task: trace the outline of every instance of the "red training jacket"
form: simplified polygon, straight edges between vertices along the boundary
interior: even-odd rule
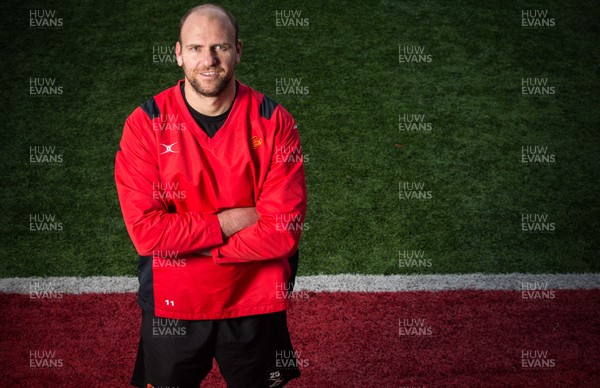
[[[290,256],[297,258],[297,249],[304,222],[306,206],[306,192],[302,153],[297,127],[291,115],[282,107],[266,96],[238,82],[237,94],[227,120],[211,139],[199,128],[185,104],[180,89],[181,80],[177,85],[158,94],[133,111],[126,121],[115,164],[115,180],[126,228],[139,255],[138,272],[140,283],[138,302],[142,308],[161,317],[179,319],[221,319],[282,311],[289,307]],[[216,213],[224,209],[255,206],[260,216],[259,221],[224,240]],[[200,255],[199,251],[209,248],[213,257]]]

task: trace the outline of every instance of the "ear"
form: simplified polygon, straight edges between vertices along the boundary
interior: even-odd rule
[[[243,46],[242,45],[242,41],[238,39],[236,46],[236,64],[239,64],[241,59],[242,50]]]
[[[175,50],[176,58],[178,66],[180,66],[180,68],[183,64],[182,49],[182,47],[179,41],[176,42]]]

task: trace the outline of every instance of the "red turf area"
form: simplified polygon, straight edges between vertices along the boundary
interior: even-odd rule
[[[289,312],[290,328],[303,373],[301,378],[291,383],[287,387],[512,386],[600,386],[600,290],[557,290],[553,298],[523,300],[520,292],[480,292],[476,291],[385,293],[310,293]],[[14,387],[127,387],[137,345],[140,314],[133,294],[89,295],[64,295],[62,299],[32,301],[28,295],[1,295],[2,317],[0,321],[0,385]],[[31,367],[32,353],[52,363],[62,367]],[[203,386],[225,386],[215,368]],[[34,366],[40,358],[33,357]]]

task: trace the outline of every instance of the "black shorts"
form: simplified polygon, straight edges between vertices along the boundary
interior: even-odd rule
[[[131,384],[138,387],[162,387],[197,388],[212,368],[213,358],[217,360],[220,371],[229,387],[282,387],[290,380],[300,375],[288,331],[285,311],[275,313],[220,320],[184,320],[157,318],[151,313],[142,311],[141,336]]]

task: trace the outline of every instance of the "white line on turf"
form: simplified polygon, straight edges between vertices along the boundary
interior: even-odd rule
[[[520,290],[524,288],[539,287],[550,289],[600,289],[600,273],[566,274],[526,274],[522,273],[500,274],[488,274],[474,273],[469,274],[407,275],[373,275],[351,274],[300,276],[296,279],[295,290],[322,292],[378,292],[423,291],[472,290]],[[138,285],[137,278],[122,276],[115,277],[101,276],[91,277],[40,277],[18,278],[0,278],[0,293],[8,293],[27,294],[38,287],[68,294],[101,293],[121,293],[136,292]]]

